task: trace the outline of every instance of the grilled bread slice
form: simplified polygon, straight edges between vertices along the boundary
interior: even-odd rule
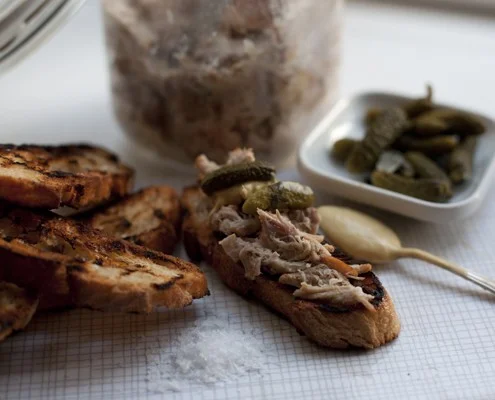
[[[109,235],[117,237],[154,250],[169,254],[173,252],[178,242],[178,231],[180,227],[181,209],[178,194],[174,189],[168,186],[155,186],[146,188],[134,194],[128,196],[114,204],[102,210],[98,210],[87,220],[93,227],[103,231]]]
[[[37,308],[38,302],[38,297],[33,293],[25,289],[23,289],[11,283],[4,282],[0,282],[0,342],[14,332],[24,329],[30,321]]]
[[[20,145],[0,145],[0,198],[7,200],[22,206],[45,209],[54,209],[62,206],[66,206],[78,209],[97,205],[116,197],[121,197],[131,191],[133,180],[133,171],[119,162],[116,156],[102,149],[88,145],[78,145],[52,146]]]
[[[195,265],[171,256],[165,255],[128,242],[110,237],[84,223],[51,215],[14,207],[5,203],[0,203],[0,257],[2,261],[0,268],[4,279],[23,287],[37,291],[40,296],[40,307],[44,309],[59,305],[68,306],[81,306],[103,310],[126,312],[150,312],[156,307],[180,308],[190,304],[194,298],[200,298],[208,293],[205,276]]]
[[[360,304],[345,308],[294,298],[292,293],[294,289],[280,283],[269,276],[261,275],[254,280],[245,279],[243,266],[234,262],[226,254],[208,225],[208,211],[204,204],[204,195],[198,188],[189,188],[184,191],[181,201],[186,213],[183,224],[183,234],[186,250],[191,258],[196,261],[204,259],[215,269],[222,280],[231,288],[242,295],[254,297],[289,320],[299,332],[321,345],[334,348],[360,347],[367,348],[375,348],[388,342],[398,336],[400,329],[400,324],[391,299],[384,287],[372,272],[362,275],[365,279],[359,283],[365,292],[374,295],[373,304],[376,310],[370,311]]]

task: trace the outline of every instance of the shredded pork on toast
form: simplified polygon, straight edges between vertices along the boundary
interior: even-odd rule
[[[102,310],[132,312],[150,312],[156,307],[180,308],[190,304],[193,299],[205,296],[208,292],[206,281],[203,273],[194,265],[180,259],[147,249],[123,240],[119,240],[108,236],[85,223],[16,207],[6,203],[0,203],[0,256],[2,260],[0,267],[4,279],[23,287],[37,291],[40,296],[40,308],[46,309],[61,306],[82,306]]]
[[[0,282],[0,342],[4,340],[14,332],[24,329],[30,321],[37,308],[38,302],[38,298],[33,292],[19,287],[14,284],[5,282]]]
[[[100,148],[82,144],[61,146],[13,145],[0,145],[0,198],[10,201],[16,204],[28,207],[44,209],[54,209],[62,206],[66,206],[78,209],[94,206],[115,198],[124,196],[131,190],[133,182],[133,173],[131,169],[121,163],[115,155]]]
[[[361,286],[364,292],[373,295],[372,304],[375,310],[370,310],[359,303],[345,307],[314,301],[299,299],[294,297],[292,288],[279,282],[276,278],[263,274],[252,280],[246,278],[244,268],[240,263],[236,263],[225,252],[209,225],[209,211],[205,204],[205,195],[197,188],[186,188],[180,201],[186,213],[183,223],[183,234],[186,250],[191,259],[197,261],[204,259],[214,268],[225,283],[241,295],[254,297],[289,320],[299,332],[321,345],[334,348],[360,347],[375,348],[392,340],[398,336],[400,329],[400,324],[391,298],[376,276],[371,272],[361,275],[364,280],[354,280],[354,284]]]
[[[146,188],[121,200],[105,209],[97,211],[87,220],[93,227],[103,231],[109,235],[117,237],[154,250],[169,254],[173,252],[178,242],[178,231],[180,227],[181,210],[178,194],[174,189],[168,186],[156,186]]]

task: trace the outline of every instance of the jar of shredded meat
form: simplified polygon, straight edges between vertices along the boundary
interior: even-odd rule
[[[237,147],[252,147],[261,158],[280,165],[294,153],[297,145],[334,101],[336,96],[342,0],[103,0],[115,112],[125,132],[140,143],[165,157],[187,164],[201,153],[218,162],[223,162],[228,151]]]

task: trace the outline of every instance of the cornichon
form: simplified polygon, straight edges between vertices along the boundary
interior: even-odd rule
[[[256,215],[258,208],[264,210],[271,210],[304,209],[312,206],[314,201],[314,194],[311,188],[295,182],[279,182],[263,187],[257,190],[248,197],[244,203],[242,208],[243,212],[247,214]]]
[[[485,130],[484,124],[475,116],[466,112],[450,109],[438,108],[421,115],[415,122],[417,133],[426,135],[433,134],[432,131],[439,133],[451,133],[465,136],[482,134]],[[440,130],[443,124],[444,130]]]
[[[395,144],[395,146],[403,151],[418,151],[430,155],[439,155],[451,152],[459,143],[459,139],[457,135],[441,135],[428,138],[416,138],[409,136],[401,136]]]
[[[372,184],[378,187],[407,195],[424,200],[435,202],[444,202],[448,200],[452,197],[452,192],[450,183],[448,181],[436,179],[416,179],[408,178],[393,174],[388,173],[381,171],[374,171],[371,176],[371,180]]]
[[[365,117],[365,123],[366,125],[370,125],[383,110],[381,108],[373,107],[367,110]]]
[[[378,115],[368,128],[365,138],[354,147],[346,162],[346,167],[349,172],[356,173],[366,172],[372,170],[379,157],[381,152],[390,145],[401,135],[403,131],[408,125],[406,113],[400,108],[391,108],[385,110]]]
[[[455,149],[450,155],[448,161],[448,169],[450,178],[454,184],[458,184],[470,179],[472,176],[473,163],[474,153],[476,148],[477,140],[476,136],[469,136],[464,140],[462,144]]]
[[[433,101],[433,90],[431,85],[427,85],[427,93],[425,97],[411,101],[405,104],[403,108],[409,118],[415,118],[424,113],[433,109],[434,108]]]
[[[335,142],[331,150],[331,155],[337,160],[341,162],[345,162],[354,147],[358,142],[357,140],[347,138],[343,138]]]
[[[431,159],[422,153],[418,152],[405,152],[405,158],[411,163],[419,177],[424,178],[433,179],[437,179],[449,181],[449,179],[446,173]]]
[[[427,113],[417,118],[413,123],[413,129],[414,133],[420,136],[432,136],[439,135],[445,133],[449,131],[449,124],[444,120],[434,116],[432,116]]]
[[[255,161],[255,162],[236,164],[238,165],[228,165],[220,168],[206,175],[201,183],[201,188],[208,196],[220,190],[226,189],[235,185],[251,181],[269,181],[275,178],[274,177],[275,169],[261,162]]]

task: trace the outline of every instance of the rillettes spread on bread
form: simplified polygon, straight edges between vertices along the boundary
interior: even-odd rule
[[[317,211],[313,206],[314,196],[311,189],[298,183],[277,181],[274,169],[256,160],[252,151],[248,149],[238,149],[231,152],[225,164],[220,166],[201,154],[196,160],[201,190],[186,189],[182,200],[187,212],[184,229],[186,249],[190,250],[193,246],[188,246],[188,235],[196,237],[203,255],[219,272],[225,282],[243,295],[252,293],[264,303],[285,315],[298,329],[317,342],[330,347],[376,347],[398,336],[400,325],[389,295],[371,270],[371,265],[347,259],[318,233],[320,219]],[[309,306],[308,315],[326,311],[320,325],[329,323],[329,313],[338,323],[351,316],[356,320],[332,332],[332,327],[324,327],[325,332],[309,332],[299,325],[306,325],[302,320],[298,325],[291,307]],[[262,293],[269,284],[273,286],[269,299]],[[232,269],[221,264],[232,264]],[[369,325],[364,330],[360,323]],[[387,307],[385,316],[383,308],[385,303]],[[340,332],[354,329],[354,332]],[[379,324],[374,319],[382,320]],[[354,340],[353,335],[360,338]]]

